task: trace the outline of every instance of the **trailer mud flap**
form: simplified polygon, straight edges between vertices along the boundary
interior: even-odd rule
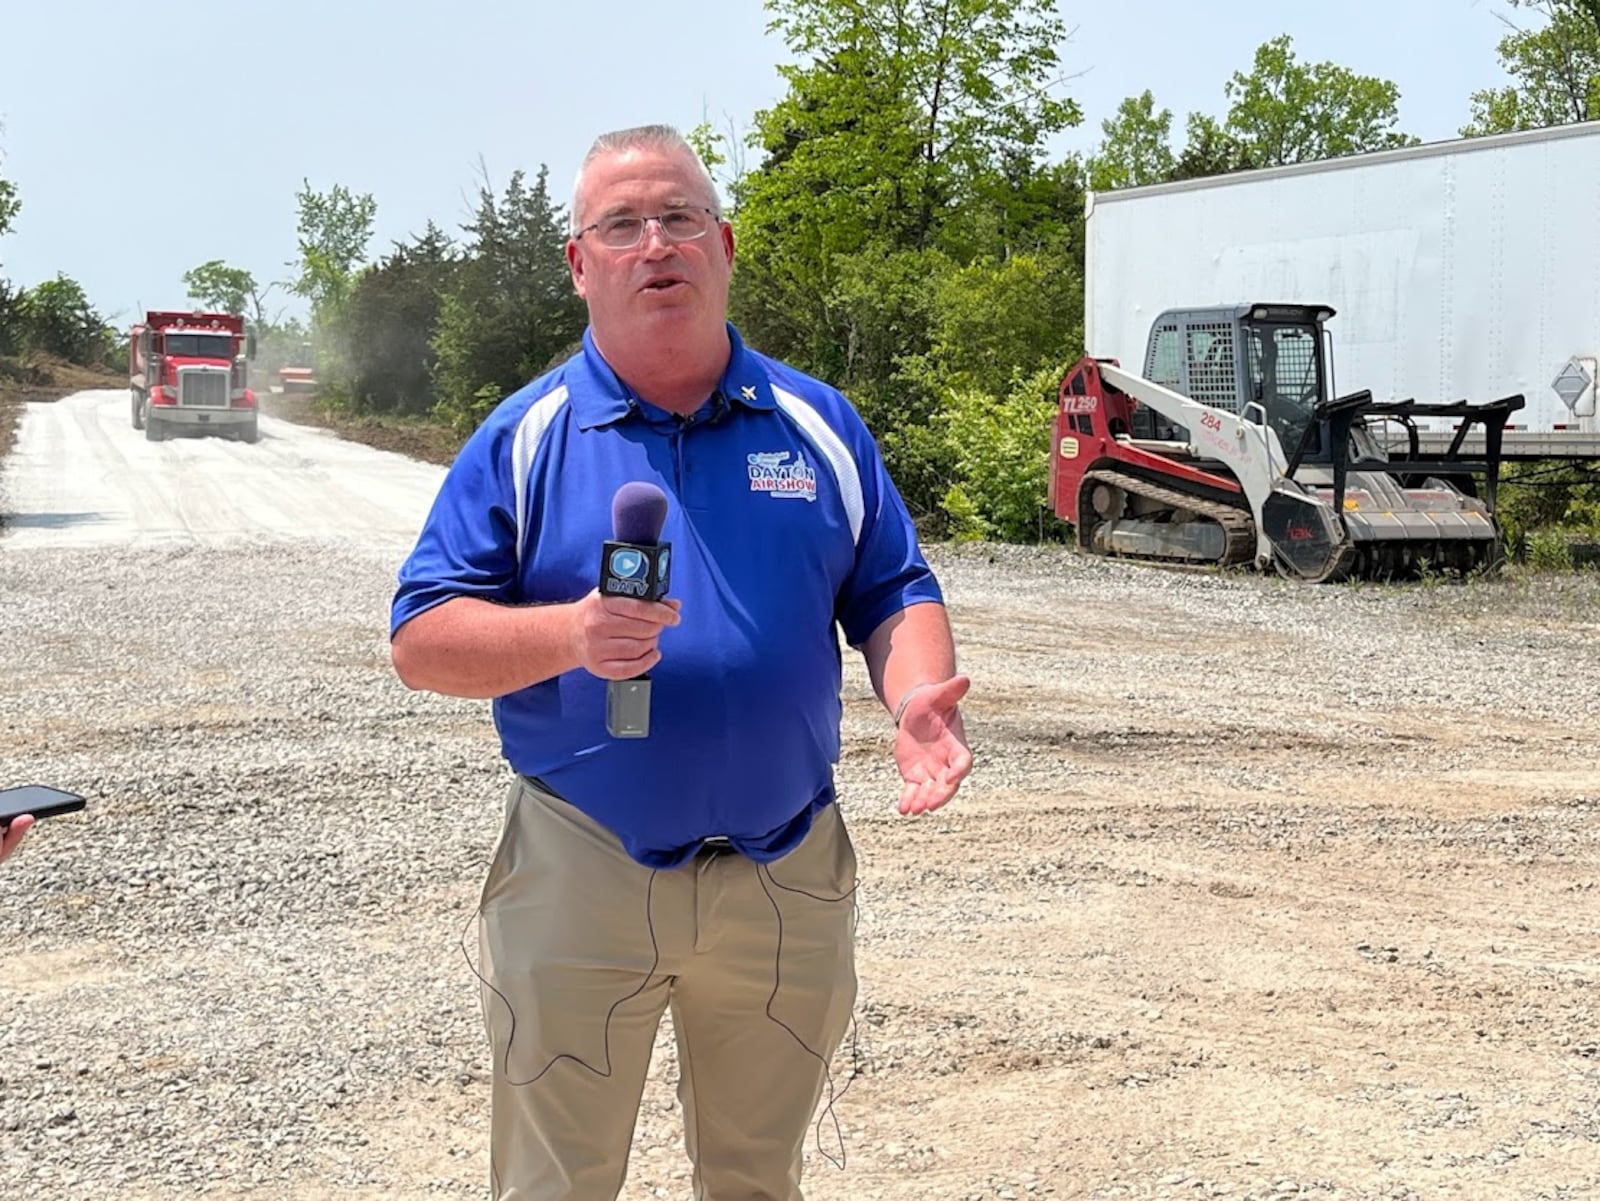
[[[1342,578],[1349,570],[1355,558],[1354,548],[1334,514],[1326,505],[1311,497],[1276,488],[1264,503],[1262,513],[1263,529],[1272,546],[1276,563],[1285,574],[1313,582],[1327,582]]]

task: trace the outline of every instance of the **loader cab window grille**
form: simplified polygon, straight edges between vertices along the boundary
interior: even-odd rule
[[[1171,322],[1158,325],[1152,333],[1145,366],[1145,378],[1179,393],[1184,391],[1182,330],[1179,324]],[[1170,423],[1147,406],[1140,405],[1133,411],[1130,428],[1123,431],[1136,439],[1187,440],[1186,432]]]
[[[1232,323],[1224,321],[1191,324],[1187,330],[1187,352],[1189,380],[1188,395],[1197,402],[1231,412],[1238,412],[1237,377]]]
[[[1177,325],[1169,324],[1158,327],[1152,336],[1145,377],[1154,382],[1175,391],[1182,390],[1182,349]]]
[[[1322,397],[1321,343],[1314,325],[1248,323],[1245,332],[1247,367],[1252,397],[1264,407],[1268,424],[1276,431],[1286,454],[1293,454],[1311,420],[1312,409]],[[1308,448],[1310,455],[1321,455],[1322,447],[1319,437]]]

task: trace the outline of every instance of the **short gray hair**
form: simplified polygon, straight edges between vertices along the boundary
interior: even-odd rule
[[[682,152],[694,164],[709,199],[709,205],[721,219],[721,206],[714,180],[697,150],[671,125],[651,124],[605,133],[596,138],[581,163],[573,187],[569,219],[569,232],[575,237],[580,229],[579,203],[588,167],[597,158],[607,154],[639,149]]]

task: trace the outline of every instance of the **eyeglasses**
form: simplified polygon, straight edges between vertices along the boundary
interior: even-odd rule
[[[666,239],[674,243],[692,241],[702,237],[721,220],[715,211],[701,206],[671,210],[658,215],[645,217],[629,216],[614,216],[605,218],[582,229],[574,237],[580,240],[586,233],[595,232],[599,241],[608,248],[620,250],[633,248],[641,242],[649,222],[655,221]]]

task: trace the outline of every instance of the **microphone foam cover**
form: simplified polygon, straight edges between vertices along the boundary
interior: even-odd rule
[[[658,541],[667,514],[667,496],[658,485],[642,481],[634,481],[625,484],[615,493],[612,506],[612,520],[614,541],[651,546]]]

